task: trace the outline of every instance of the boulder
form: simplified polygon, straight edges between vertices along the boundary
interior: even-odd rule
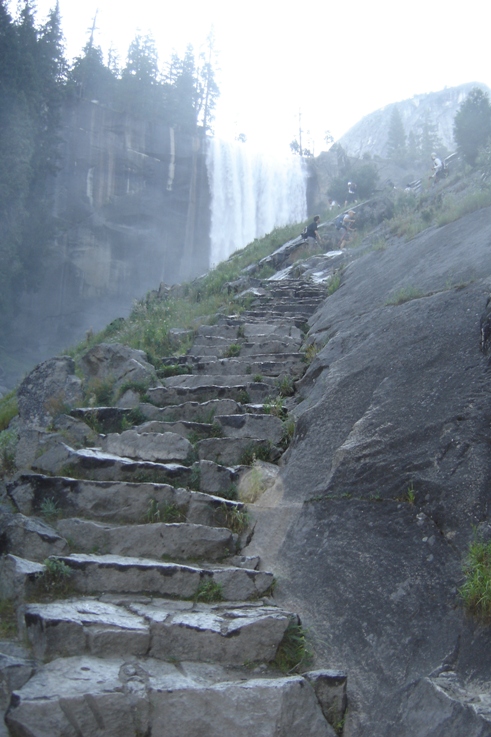
[[[82,401],[82,394],[81,381],[75,374],[75,365],[73,359],[67,356],[60,356],[48,360],[35,367],[22,382],[17,393],[19,415],[24,426],[31,429],[44,430],[52,423],[53,418]]]
[[[143,351],[131,348],[122,344],[114,344],[100,343],[87,351],[80,359],[80,367],[88,384],[95,381],[110,381],[114,383],[114,388],[118,388],[127,383],[149,384],[157,381],[155,369],[146,359],[146,355]]]

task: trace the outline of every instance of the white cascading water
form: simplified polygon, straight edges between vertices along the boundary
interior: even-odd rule
[[[306,174],[300,157],[289,155],[282,157],[255,152],[246,144],[210,139],[207,154],[207,169],[211,195],[210,268],[228,258],[233,252],[278,227],[305,220],[307,215],[306,194]]]

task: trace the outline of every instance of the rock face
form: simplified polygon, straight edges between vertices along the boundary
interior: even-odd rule
[[[294,411],[297,418],[296,433],[281,472],[284,488],[281,503],[291,516],[286,536],[285,523],[264,506],[264,540],[259,522],[248,553],[260,553],[264,561],[281,561],[283,574],[277,591],[281,601],[295,601],[316,636],[322,660],[347,669],[350,675],[349,735],[436,737],[445,734],[491,735],[488,711],[491,637],[489,627],[478,626],[465,614],[457,591],[463,582],[462,567],[475,526],[489,519],[489,478],[490,408],[489,359],[479,349],[479,320],[489,292],[491,276],[491,210],[487,207],[441,228],[430,228],[408,242],[393,242],[382,251],[369,251],[352,261],[344,273],[342,285],[310,320],[310,336],[321,349],[298,386],[301,400]],[[409,287],[416,298],[395,304]],[[452,676],[453,680],[433,677],[439,669]]]
[[[415,96],[410,99],[391,104],[366,116],[341,137],[338,142],[349,155],[362,157],[365,152],[373,156],[387,156],[387,144],[392,112],[396,106],[401,117],[407,137],[411,130],[415,135],[419,134],[426,115],[436,128],[439,139],[450,151],[454,150],[455,144],[453,137],[453,124],[455,115],[459,107],[473,87],[477,86],[489,93],[489,88],[481,83],[473,82],[435,92]]]
[[[29,366],[83,339],[87,330],[99,331],[114,319],[129,314],[133,300],[140,299],[161,281],[170,284],[197,276],[208,269],[210,249],[210,201],[206,165],[205,141],[110,109],[95,101],[82,101],[63,110],[61,165],[55,184],[55,215],[58,225],[58,235],[50,253],[50,259],[34,293],[20,295],[16,319],[11,332],[11,347],[17,348],[16,356]]]

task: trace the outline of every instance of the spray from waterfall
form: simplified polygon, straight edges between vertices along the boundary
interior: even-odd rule
[[[210,139],[207,154],[207,167],[211,196],[210,267],[226,259],[235,251],[280,226],[304,220],[306,216],[306,174],[300,157],[269,155],[250,150],[247,144]]]

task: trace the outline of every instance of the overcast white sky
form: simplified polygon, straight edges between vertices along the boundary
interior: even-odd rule
[[[260,148],[288,148],[288,144],[298,133],[298,111],[302,111],[303,144],[307,143],[309,129],[316,140],[315,153],[320,153],[324,133],[328,128],[337,139],[365,115],[385,105],[423,93],[474,81],[491,86],[491,66],[489,54],[489,23],[484,15],[486,4],[481,0],[469,0],[465,3],[451,3],[440,0],[413,0],[404,5],[394,0],[355,0],[333,3],[311,0],[289,3],[284,0],[172,0],[59,0],[68,59],[78,55],[88,38],[88,31],[98,8],[96,42],[105,52],[113,45],[124,63],[129,44],[137,32],[150,33],[156,42],[161,62],[166,61],[174,49],[181,55],[189,42],[198,50],[213,25],[220,69],[217,75],[221,93],[215,126],[216,135],[231,137],[242,132]],[[43,21],[56,0],[37,0],[37,20]],[[11,0],[14,11],[17,3]]]

